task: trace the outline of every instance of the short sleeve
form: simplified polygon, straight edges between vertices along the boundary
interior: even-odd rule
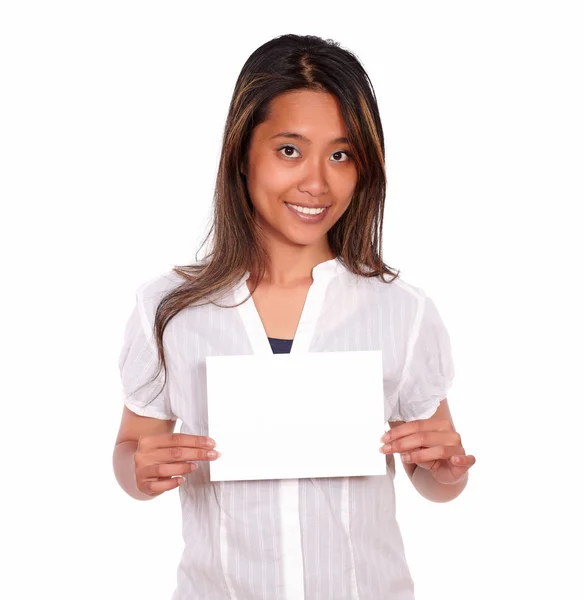
[[[125,328],[123,345],[118,362],[121,380],[123,401],[128,408],[138,415],[168,420],[177,420],[171,409],[169,394],[169,382],[163,388],[164,378],[164,369],[160,371],[158,377],[151,382],[158,369],[158,358],[155,341],[153,337],[153,329],[144,304],[144,299],[139,289],[136,295],[136,301]]]
[[[442,400],[446,397],[455,376],[450,338],[442,319],[432,299],[424,295],[421,299],[412,329],[404,371],[397,392],[397,414],[394,412],[389,420],[408,421],[430,418],[434,414]]]

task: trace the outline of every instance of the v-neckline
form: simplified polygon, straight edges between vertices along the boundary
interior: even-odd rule
[[[312,283],[309,287],[294,337],[290,353],[307,353],[314,334],[317,319],[320,313],[326,290],[331,279],[341,272],[345,268],[336,257],[318,264],[312,270]],[[247,285],[251,273],[247,272],[233,292],[237,303],[242,302],[248,296],[247,300],[237,307],[245,327],[254,354],[273,354],[273,351],[253,298]]]

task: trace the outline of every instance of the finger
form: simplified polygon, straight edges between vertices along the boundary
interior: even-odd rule
[[[216,460],[221,454],[215,450],[208,450],[192,448],[175,447],[169,448],[161,448],[156,450],[145,452],[143,451],[135,454],[134,459],[136,467],[144,467],[150,465],[166,463],[174,463],[190,461]]]
[[[216,460],[221,454],[216,450],[209,450],[194,448],[186,448],[178,446],[176,447],[167,448],[156,450],[152,455],[156,462],[166,463],[171,462],[193,461]]]
[[[459,455],[462,451],[460,446],[435,446],[437,447],[426,448],[402,454],[402,458],[403,462],[413,462],[417,463],[426,462],[444,459],[448,460],[452,456]]]
[[[390,442],[418,432],[431,431],[446,431],[453,430],[452,423],[448,420],[423,419],[425,420],[414,420],[392,428],[389,431],[385,432],[381,439],[382,442]]]
[[[211,437],[179,433],[165,433],[160,434],[145,436],[139,439],[141,448],[149,450],[155,448],[178,447],[176,446],[195,448],[215,448],[215,442]]]
[[[148,481],[144,482],[144,487],[153,495],[159,495],[164,492],[170,490],[179,486],[185,482],[185,477],[175,477],[173,478],[161,479],[154,481]]]
[[[458,454],[450,457],[451,462],[457,466],[465,466],[470,467],[476,463],[476,458],[472,455],[462,455]]]
[[[411,451],[420,448],[426,448],[436,446],[460,446],[461,440],[459,434],[454,431],[420,431],[383,445],[380,450],[381,453],[404,452]]]
[[[137,477],[143,480],[164,478],[191,473],[193,471],[199,466],[195,463],[184,462],[180,463],[164,463],[152,464],[136,469],[136,473]]]

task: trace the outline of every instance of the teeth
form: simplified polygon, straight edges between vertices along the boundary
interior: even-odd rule
[[[314,215],[322,213],[327,208],[313,208],[313,209],[302,207],[297,206],[287,203],[289,207],[290,206],[298,212],[305,214],[310,214]]]

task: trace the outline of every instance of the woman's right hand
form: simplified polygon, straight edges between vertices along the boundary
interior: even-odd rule
[[[213,450],[215,443],[212,439],[207,437],[181,433],[164,433],[160,434],[147,435],[140,437],[134,459],[136,481],[139,491],[149,496],[154,497],[177,487],[185,481],[185,477],[176,477],[192,472],[199,466],[195,463],[187,461],[215,460],[221,454]]]

